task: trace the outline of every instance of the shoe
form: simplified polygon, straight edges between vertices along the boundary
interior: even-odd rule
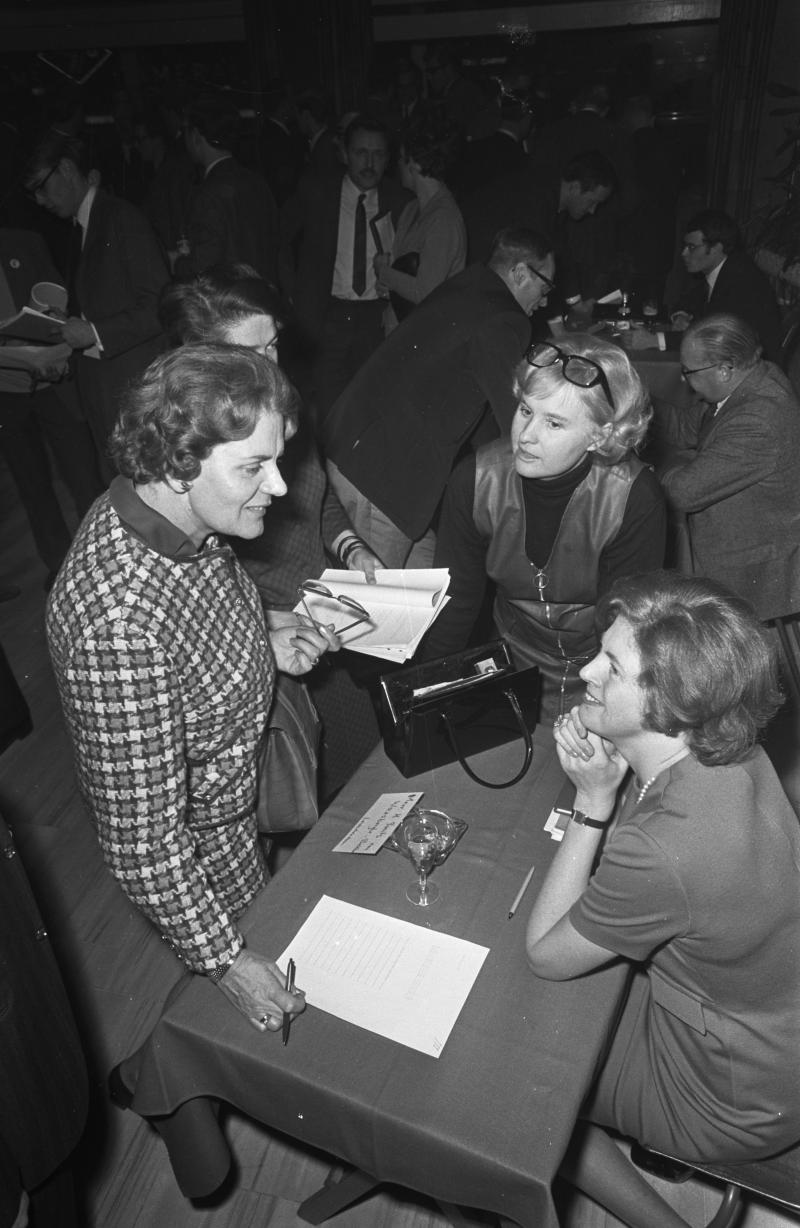
[[[21,587],[14,585],[0,585],[0,603],[13,600],[17,598],[21,595]]]

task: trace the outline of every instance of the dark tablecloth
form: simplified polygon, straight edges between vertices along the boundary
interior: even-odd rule
[[[122,1068],[127,1083],[135,1089],[133,1108],[146,1117],[175,1116],[159,1123],[184,1194],[206,1194],[224,1175],[227,1154],[204,1096],[227,1101],[257,1119],[344,1160],[377,1178],[414,1188],[442,1201],[498,1211],[528,1228],[558,1228],[549,1190],[613,1023],[627,973],[619,964],[572,982],[545,982],[531,974],[525,959],[525,926],[535,894],[556,847],[542,827],[565,782],[548,731],[539,731],[532,768],[519,785],[496,793],[473,784],[456,764],[407,781],[377,748],[246,916],[243,927],[249,947],[273,957],[281,953],[323,893],[486,945],[491,951],[439,1060],[431,1058],[310,1007],[294,1022],[287,1048],[276,1034],[259,1035],[206,978],[187,977],[143,1049]],[[409,862],[387,849],[374,856],[333,854],[331,849],[381,792],[425,789],[424,804],[441,808],[469,822],[469,829],[447,862],[434,871],[443,897],[427,911],[408,904],[403,893],[414,872]],[[491,779],[507,778],[522,759],[518,743],[476,757],[476,767]],[[532,862],[536,867],[533,881],[512,921],[507,912]]]

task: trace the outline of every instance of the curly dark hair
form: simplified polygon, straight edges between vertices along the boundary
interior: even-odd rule
[[[421,174],[442,181],[446,180],[460,149],[462,140],[459,128],[441,116],[437,111],[429,109],[412,118],[400,132],[400,143],[402,155],[418,164]]]
[[[186,483],[195,479],[214,446],[250,436],[261,413],[274,412],[285,419],[284,432],[288,439],[296,428],[298,396],[291,383],[275,364],[246,347],[208,343],[187,345],[156,358],[127,392],[109,447],[120,472],[141,485],[170,477]]]
[[[676,572],[660,571],[618,579],[597,605],[597,627],[603,632],[620,616],[630,625],[641,660],[639,683],[644,692],[644,727],[673,737],[685,731],[690,750],[701,764],[722,765],[741,761],[750,753],[761,731],[779,708],[783,698],[778,685],[776,653],[750,605],[720,584],[703,578],[689,578]]]

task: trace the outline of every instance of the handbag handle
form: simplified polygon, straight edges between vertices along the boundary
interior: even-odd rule
[[[512,778],[501,782],[490,782],[477,775],[471,768],[458,747],[456,735],[447,711],[443,710],[441,714],[454,754],[469,777],[482,786],[494,789],[499,789],[509,787],[519,782],[527,772],[533,758],[533,748],[530,732],[527,727],[515,692],[510,687],[502,692],[509,701],[525,745],[525,755],[523,765]]]

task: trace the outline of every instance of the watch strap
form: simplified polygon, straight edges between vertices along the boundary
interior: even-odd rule
[[[597,829],[603,829],[608,825],[606,821],[602,821],[592,818],[584,812],[576,808],[572,808],[571,812],[571,818],[576,824]]]

